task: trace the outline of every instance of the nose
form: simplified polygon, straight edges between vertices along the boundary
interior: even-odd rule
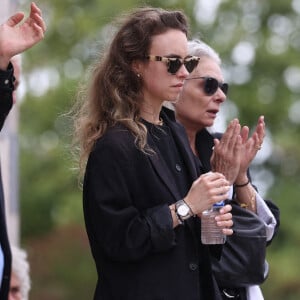
[[[215,101],[221,104],[224,102],[225,102],[225,101],[227,97],[223,91],[222,91],[220,87],[219,87],[215,94]]]
[[[183,63],[177,72],[176,75],[180,77],[185,79],[186,78],[188,77],[190,73],[189,73],[184,64]]]

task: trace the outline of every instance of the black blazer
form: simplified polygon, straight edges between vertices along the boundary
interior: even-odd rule
[[[148,155],[139,151],[135,145],[133,136],[124,126],[116,126],[109,129],[105,135],[98,140],[88,160],[85,176],[83,191],[83,204],[86,227],[98,274],[98,280],[94,299],[109,300],[180,300],[184,299],[193,300],[204,300],[220,299],[211,271],[208,247],[201,244],[200,239],[200,223],[197,218],[189,219],[184,226],[172,227],[172,217],[168,206],[181,198],[164,162],[160,156],[155,154]],[[183,127],[176,122],[173,113],[165,108],[162,113],[162,117],[171,130],[179,150],[189,171],[191,182],[198,176],[193,156]],[[148,143],[157,152],[155,145],[148,135]]]
[[[9,242],[6,225],[5,206],[3,190],[1,176],[1,168],[0,170],[0,242],[4,256],[4,265],[3,276],[1,284],[0,295],[0,299],[6,300],[8,298],[8,294],[10,282],[11,266],[11,254]],[[13,100],[12,101],[13,81],[13,68],[11,63],[7,71],[0,71],[0,130],[2,129],[5,119],[9,112],[12,106]]]

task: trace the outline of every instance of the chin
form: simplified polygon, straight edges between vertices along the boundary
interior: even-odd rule
[[[214,121],[210,122],[206,122],[205,127],[212,127],[214,125]]]

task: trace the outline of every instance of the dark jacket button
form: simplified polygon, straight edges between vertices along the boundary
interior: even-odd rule
[[[182,171],[181,170],[181,166],[178,164],[177,163],[175,167],[178,172]]]
[[[197,264],[193,263],[190,263],[189,266],[190,270],[194,271],[197,270],[198,267]]]

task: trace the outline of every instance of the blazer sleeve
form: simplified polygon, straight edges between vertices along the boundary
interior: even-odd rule
[[[0,70],[0,131],[2,128],[5,120],[13,104],[13,99],[12,95],[14,87],[13,83],[14,79],[13,74],[13,67],[11,63],[10,63],[7,70],[6,71]]]
[[[90,155],[86,170],[83,191],[83,199],[85,220],[92,249],[103,252],[108,256],[117,261],[132,261],[139,260],[151,253],[166,251],[175,245],[175,237],[170,209],[166,203],[151,203],[155,193],[160,193],[159,187],[150,193],[143,189],[143,181],[155,181],[148,172],[147,158],[133,146],[128,146],[132,141],[113,143],[101,140]]]

